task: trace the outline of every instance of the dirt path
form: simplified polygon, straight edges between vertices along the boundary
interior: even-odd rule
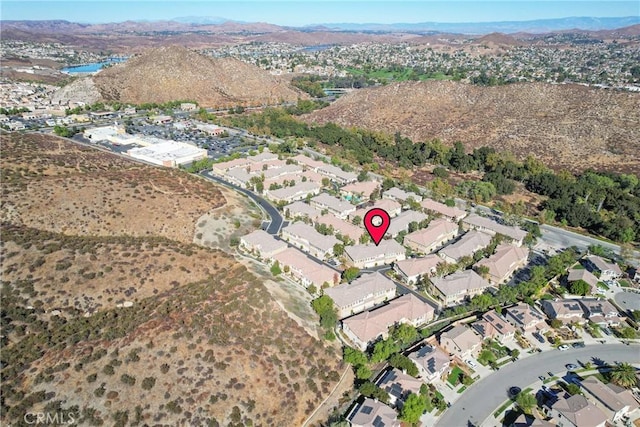
[[[302,426],[303,427],[318,425],[319,426],[326,421],[333,410],[341,405],[339,401],[345,392],[350,392],[353,388],[354,377],[353,370],[350,365],[347,365],[339,381],[331,392],[309,417]]]

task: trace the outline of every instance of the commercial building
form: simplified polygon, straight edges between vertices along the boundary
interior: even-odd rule
[[[164,142],[143,147],[132,148],[126,152],[129,156],[155,164],[168,167],[175,167],[203,159],[207,157],[207,150],[186,143],[168,140]]]

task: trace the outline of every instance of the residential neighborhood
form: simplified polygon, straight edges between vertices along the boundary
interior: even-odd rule
[[[400,425],[407,401],[418,396],[428,403],[420,419],[423,425],[437,425],[440,413],[465,393],[465,389],[508,364],[534,357],[541,353],[615,342],[636,327],[618,305],[605,297],[624,274],[616,263],[596,254],[560,253],[554,256],[563,261],[564,270],[537,286],[547,290],[543,299],[499,304],[474,312],[468,310],[539,278],[542,267],[538,267],[540,252],[527,243],[527,231],[493,216],[450,205],[400,187],[384,188],[379,180],[358,180],[355,174],[301,154],[289,158],[266,152],[213,165],[213,173],[273,201],[285,219],[276,234],[258,230],[240,238],[239,249],[307,289],[315,298],[328,298],[337,321],[333,330],[326,332],[372,360],[383,360],[386,346],[400,350],[363,390],[363,394],[344,415],[350,425]],[[612,383],[601,386],[596,378],[586,377],[583,395],[558,396],[556,401],[542,399],[536,417],[522,415],[515,423],[536,419],[543,424],[585,418],[580,414],[594,414],[595,420],[622,422],[622,416],[640,418],[636,406],[612,404],[619,389]],[[384,239],[377,245],[370,240],[362,220],[368,210],[375,207],[388,211],[391,221]],[[410,350],[397,342],[400,332],[417,331]],[[420,341],[420,331],[435,330]]]

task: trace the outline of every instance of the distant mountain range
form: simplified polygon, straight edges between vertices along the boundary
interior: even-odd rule
[[[373,23],[368,24],[342,23],[328,23],[310,26],[312,28],[320,26],[326,30],[341,31],[405,32],[416,32],[420,33],[431,32],[439,32],[469,34],[486,34],[494,32],[499,32],[508,34],[521,32],[538,33],[576,29],[593,31],[614,29],[634,25],[640,23],[640,16],[631,16],[627,17],[606,18],[586,17],[571,17],[556,19],[548,19],[525,21],[507,21],[470,23],[442,23],[434,22],[412,23],[379,24]]]

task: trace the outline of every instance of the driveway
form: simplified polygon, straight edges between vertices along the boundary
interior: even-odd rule
[[[572,348],[566,351],[551,350],[534,355],[503,366],[500,370],[470,386],[450,408],[446,410],[435,426],[442,427],[459,427],[472,425],[479,425],[508,398],[507,391],[509,387],[516,386],[524,389],[538,380],[539,375],[547,375],[548,371],[563,375],[566,371],[565,365],[579,360],[585,362],[597,358],[609,363],[616,361],[636,363],[640,363],[640,346],[617,344],[595,344],[576,349]]]

